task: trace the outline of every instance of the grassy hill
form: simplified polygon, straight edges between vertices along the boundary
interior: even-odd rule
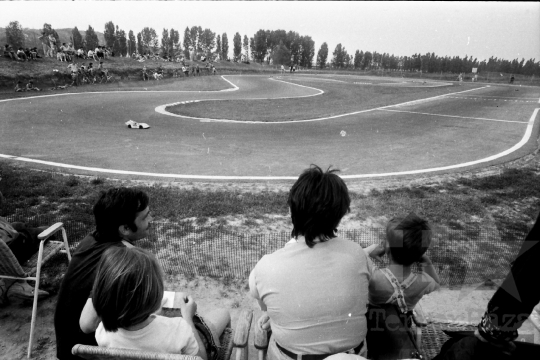
[[[38,49],[41,49],[41,44],[38,38],[41,34],[41,29],[34,29],[24,28],[23,33],[26,39],[25,47],[38,47]],[[60,38],[60,44],[64,42],[68,43],[71,42],[72,28],[66,28],[64,29],[55,29],[58,34]],[[0,27],[0,44],[2,45],[6,44],[6,35],[5,28]],[[105,45],[105,41],[103,33],[95,31],[98,37],[100,44]],[[84,39],[86,31],[79,29],[79,31]]]

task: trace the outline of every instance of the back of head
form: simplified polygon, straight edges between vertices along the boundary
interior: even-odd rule
[[[342,218],[350,209],[350,199],[347,187],[344,182],[335,172],[340,171],[335,169],[324,172],[320,167],[313,165],[310,168],[305,170],[300,176],[289,192],[288,203],[290,209],[293,226],[292,237],[304,236],[308,246],[313,247],[315,243],[314,240],[318,237],[321,242],[326,241],[336,236],[335,232],[339,223]]]
[[[386,233],[391,255],[395,262],[402,265],[408,266],[420,260],[422,256],[427,250],[431,242],[432,235],[432,231],[427,221],[423,219],[412,212],[405,217],[398,217],[391,219],[387,225]]]
[[[137,231],[137,227],[134,222],[138,213],[144,210],[148,206],[149,198],[143,191],[135,189],[122,187],[120,188],[114,188],[102,193],[99,199],[93,208],[95,218],[97,234],[96,240],[101,242],[116,241],[120,241],[119,227],[123,225],[127,226],[133,231]]]
[[[159,264],[154,255],[147,251],[139,248],[115,247],[108,249],[103,255],[100,262],[92,290],[92,299],[93,305],[106,330],[114,332],[119,328],[127,328],[141,323],[160,308],[163,296],[163,275]]]

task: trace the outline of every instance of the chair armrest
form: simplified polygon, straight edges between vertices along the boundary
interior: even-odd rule
[[[426,327],[428,324],[427,319],[420,305],[421,304],[417,304],[413,311],[413,315],[412,317],[415,324],[419,327]]]
[[[38,237],[39,240],[44,240],[46,239],[58,231],[62,229],[63,225],[63,223],[62,222],[58,222],[48,228],[39,234]]]
[[[253,310],[243,310],[240,314],[238,319],[234,330],[234,334],[233,343],[234,347],[243,348],[247,346],[249,337],[249,333],[251,325],[253,314]]]

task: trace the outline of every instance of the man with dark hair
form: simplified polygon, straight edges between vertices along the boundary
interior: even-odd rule
[[[347,187],[342,179],[332,170],[323,171],[319,166],[313,166],[303,172],[290,191],[288,201],[293,226],[292,239],[285,247],[271,254],[263,256],[252,271],[249,278],[250,293],[258,302],[262,310],[267,312],[272,330],[267,359],[298,359],[300,354],[320,359],[339,353],[365,354],[363,345],[367,330],[366,317],[369,278],[372,270],[366,254],[358,244],[341,238],[336,235],[338,225],[345,214],[349,212],[350,200]]]
[[[144,238],[148,235],[149,224],[152,220],[150,213],[148,196],[143,191],[126,188],[114,188],[103,193],[93,208],[96,225],[96,230],[82,240],[73,254],[71,261],[60,288],[54,320],[57,344],[57,358],[61,360],[68,359],[80,359],[71,354],[72,347],[77,344],[97,345],[94,334],[84,334],[80,328],[79,323],[80,316],[86,302],[90,296],[96,269],[102,255],[108,248],[125,246],[132,247],[134,241]]]

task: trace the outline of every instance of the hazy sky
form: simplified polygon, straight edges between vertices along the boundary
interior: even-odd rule
[[[41,28],[44,22],[49,23],[55,28],[70,28],[76,26],[81,30],[86,30],[90,24],[95,30],[103,32],[105,22],[111,21],[127,32],[132,29],[136,33],[146,26],[154,28],[160,35],[164,27],[180,30],[181,38],[186,27],[199,26],[210,29],[218,34],[227,33],[229,40],[229,48],[232,53],[232,39],[236,31],[251,38],[258,29],[273,30],[282,29],[313,37],[317,52],[323,42],[327,42],[331,53],[340,42],[351,55],[357,50],[383,52],[398,55],[433,52],[440,56],[472,55],[480,60],[493,56],[510,60],[517,58],[540,60],[540,2],[326,2],[284,2],[180,1],[155,2],[139,1],[69,1],[65,2],[41,1],[8,2],[0,1],[0,27],[6,27],[10,21],[18,20],[24,28]]]

